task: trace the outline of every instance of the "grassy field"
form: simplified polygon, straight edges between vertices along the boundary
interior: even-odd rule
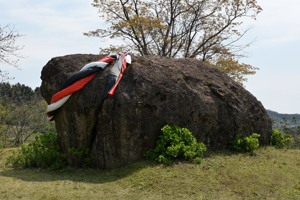
[[[202,165],[187,164],[183,163],[170,166],[157,165],[148,161],[139,162],[123,168],[112,170],[78,169],[76,170],[68,169],[60,171],[49,171],[33,169],[19,170],[9,168],[5,165],[5,161],[8,156],[12,154],[13,149],[4,149],[0,150],[0,200],[19,199],[63,200],[84,199],[128,199],[132,200],[151,199],[155,200],[162,199],[211,199],[215,200],[238,199],[283,199],[281,200],[291,199],[300,200],[300,150],[279,150],[269,147],[259,149],[253,157],[245,154],[217,153],[213,153],[203,160]]]

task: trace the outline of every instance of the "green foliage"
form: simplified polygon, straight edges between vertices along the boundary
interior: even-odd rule
[[[278,127],[274,136],[274,139],[281,140],[281,142],[279,142],[277,141],[279,144],[275,145],[277,148],[300,148],[300,126],[298,121],[297,123],[297,115],[295,114],[296,115],[292,115],[288,118],[282,118]],[[277,142],[275,141],[272,143],[276,143]],[[278,132],[278,131],[282,133],[281,134],[279,133]],[[289,116],[287,115],[286,115],[287,117]],[[280,143],[284,143],[282,144],[280,144]],[[277,136],[278,138],[275,137]]]
[[[242,85],[242,83],[247,81],[247,77],[246,79],[245,75],[251,75],[255,74],[258,69],[258,68],[252,66],[248,64],[241,63],[236,59],[232,56],[227,56],[223,55],[223,56],[218,57],[215,62],[213,62],[209,63],[213,65],[217,68],[225,73],[229,76],[234,80]]]
[[[59,152],[59,148],[56,134],[52,133],[46,133],[41,135],[36,136],[34,141],[30,143],[21,145],[17,153],[12,156],[8,158],[8,163],[12,164],[12,166],[19,168],[44,168],[57,169],[61,168],[66,165],[65,159],[66,161],[66,156]]]
[[[15,104],[20,105],[27,102],[31,101],[35,99],[41,99],[41,95],[38,87],[34,90],[28,86],[19,83],[15,84],[12,85],[12,84],[5,82],[1,83],[0,84],[0,103],[3,104]]]
[[[82,145],[78,146],[80,147],[72,147],[68,149],[68,156],[72,162],[72,166],[83,167],[87,167],[91,165],[91,157],[89,155],[89,148],[86,147]]]
[[[294,140],[293,139],[291,134],[287,134],[283,132],[278,129],[274,129],[271,137],[271,145],[276,147],[277,148],[287,148],[291,146]]]
[[[294,138],[294,146],[296,149],[300,149],[300,134],[298,135]]]
[[[17,83],[19,84],[12,85],[8,83],[0,83],[0,144],[4,147],[17,147],[24,143],[32,140],[37,133],[46,133],[54,129],[54,123],[49,123],[45,115],[45,107],[47,104],[42,98],[38,87],[33,91],[30,87]]]
[[[247,137],[242,138],[239,136],[235,137],[237,138],[232,142],[231,143],[231,149],[235,151],[242,152],[246,152],[253,153],[253,151],[259,148],[259,139],[260,135],[256,133],[253,133],[253,134]]]
[[[152,150],[151,150],[146,153],[146,157],[154,160],[158,162],[166,164],[170,164],[176,161],[186,161],[193,162],[198,164],[201,162],[203,155],[206,151],[206,147],[204,143],[198,143],[196,139],[192,134],[187,128],[182,128],[175,126],[166,125],[162,129],[162,134],[157,142],[156,147]]]

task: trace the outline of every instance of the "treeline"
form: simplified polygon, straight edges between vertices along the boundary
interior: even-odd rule
[[[34,99],[39,99],[43,98],[41,96],[39,87],[36,87],[33,91],[33,89],[29,87],[19,83],[12,85],[9,83],[3,82],[5,83],[0,83],[0,102],[3,103],[7,102],[8,103],[13,103],[22,104],[22,103],[30,101]]]
[[[300,125],[300,114],[284,114],[276,112],[271,110],[267,110],[267,112],[270,117],[273,121],[273,126],[279,126],[281,123],[286,122],[293,124],[295,126]]]
[[[54,131],[54,124],[48,121],[45,115],[45,109],[47,105],[41,96],[40,91],[38,87],[34,89],[19,83],[13,85],[9,83],[0,83],[0,147],[13,147],[18,146],[28,141],[33,139],[36,134]]]

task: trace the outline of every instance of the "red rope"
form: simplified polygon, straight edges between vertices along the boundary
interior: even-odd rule
[[[115,84],[108,93],[107,96],[113,96],[118,85],[123,75],[123,73],[125,70],[127,66],[126,58],[124,58],[122,64],[122,66],[121,71]]]
[[[95,73],[79,80],[62,90],[53,95],[51,99],[51,103],[53,103],[71,94],[72,94],[77,91],[81,89],[91,80],[95,77],[96,73]]]

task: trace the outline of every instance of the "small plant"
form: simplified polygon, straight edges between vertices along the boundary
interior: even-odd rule
[[[12,166],[19,168],[44,168],[57,169],[61,168],[65,165],[66,157],[65,155],[59,152],[59,149],[56,134],[52,133],[47,133],[40,135],[36,136],[34,141],[30,142],[31,143],[21,145],[17,153],[8,158],[8,164],[12,164]]]
[[[231,143],[231,149],[235,151],[242,152],[246,152],[253,153],[253,151],[259,148],[259,139],[260,135],[256,133],[253,133],[253,134],[247,137],[241,138],[240,136],[236,137],[236,139],[232,142]]]
[[[68,149],[68,156],[70,159],[72,163],[71,165],[73,166],[82,167],[87,167],[91,165],[91,157],[89,155],[89,148],[86,147],[82,145],[78,146],[80,147],[72,147]]]
[[[156,147],[152,150],[151,150],[146,153],[146,157],[154,160],[158,162],[166,164],[170,164],[176,161],[186,161],[193,162],[198,164],[200,163],[205,152],[206,148],[205,144],[201,142],[198,143],[196,139],[188,129],[175,126],[166,125],[162,129],[162,134],[157,142]]]
[[[277,148],[287,148],[291,146],[293,142],[293,139],[291,134],[287,134],[283,132],[278,129],[274,129],[271,137],[271,145],[276,147]]]

